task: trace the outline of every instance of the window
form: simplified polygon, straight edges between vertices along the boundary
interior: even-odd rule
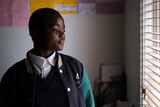
[[[142,81],[141,82],[141,86],[142,90],[141,91],[143,96],[141,97],[143,98],[142,102],[142,106],[145,107],[160,107],[160,0],[142,0],[141,3],[141,8],[140,14],[141,12],[141,19],[140,17],[141,23],[141,77]]]

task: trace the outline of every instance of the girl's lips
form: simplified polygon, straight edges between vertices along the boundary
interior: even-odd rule
[[[60,40],[57,42],[60,44],[64,44],[65,39],[64,41],[64,39]]]

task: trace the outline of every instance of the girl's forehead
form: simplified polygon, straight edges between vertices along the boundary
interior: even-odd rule
[[[64,21],[62,18],[53,18],[51,19],[46,21],[44,25],[45,28],[51,28],[55,26],[62,28],[66,27],[65,26]]]
[[[57,18],[57,19],[53,21],[52,26],[54,26],[65,27],[65,24],[63,19],[61,18]]]

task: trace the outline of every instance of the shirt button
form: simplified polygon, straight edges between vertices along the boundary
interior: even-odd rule
[[[67,90],[69,92],[72,90],[68,87]]]
[[[62,73],[64,72],[60,69],[59,72]]]

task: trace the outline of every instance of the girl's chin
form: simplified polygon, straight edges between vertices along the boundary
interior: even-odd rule
[[[57,51],[59,51],[63,50],[63,46],[58,46],[57,49]]]

